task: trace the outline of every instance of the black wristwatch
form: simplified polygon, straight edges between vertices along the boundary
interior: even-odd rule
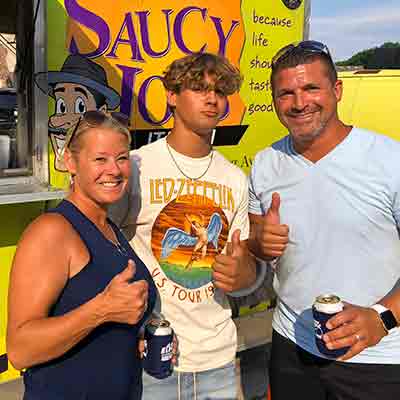
[[[373,309],[377,312],[382,322],[383,326],[387,333],[390,333],[390,331],[398,326],[397,320],[391,310],[380,304],[375,304],[370,307]]]

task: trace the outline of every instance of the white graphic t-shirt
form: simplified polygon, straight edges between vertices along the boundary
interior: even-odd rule
[[[131,187],[127,196],[110,210],[111,218],[120,225],[130,239],[131,245],[150,271],[158,289],[161,300],[157,311],[170,322],[178,338],[179,353],[177,371],[201,371],[220,367],[233,360],[236,352],[236,329],[231,317],[231,310],[225,294],[212,285],[212,265],[217,254],[225,251],[226,244],[235,230],[240,228],[242,241],[247,239],[249,231],[247,178],[244,173],[216,151],[206,157],[193,159],[176,152],[170,148],[164,138],[132,152],[133,166]]]

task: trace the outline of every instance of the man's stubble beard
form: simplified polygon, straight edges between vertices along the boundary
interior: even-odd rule
[[[333,116],[329,116],[331,117],[323,121],[321,121],[320,125],[315,129],[311,132],[310,132],[303,134],[297,135],[293,132],[289,131],[294,143],[298,143],[303,146],[311,145],[315,140],[316,139],[323,134],[330,120]]]
[[[316,129],[310,133],[303,134],[297,135],[296,134],[291,132],[290,134],[294,141],[302,145],[305,145],[310,144],[323,133],[327,123],[323,124],[322,124]]]

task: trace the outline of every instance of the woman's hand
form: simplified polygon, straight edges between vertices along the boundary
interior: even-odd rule
[[[147,308],[148,294],[148,283],[144,280],[131,282],[136,272],[136,267],[133,261],[129,259],[127,268],[113,278],[101,295],[104,303],[103,313],[104,322],[109,321],[132,324],[138,323],[143,316]]]

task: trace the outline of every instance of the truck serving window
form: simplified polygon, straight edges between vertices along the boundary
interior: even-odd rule
[[[47,151],[48,146],[47,131],[47,95],[41,91],[35,83],[35,77],[38,71],[47,71],[46,46],[46,0],[25,0],[23,5],[17,0],[8,0],[0,15],[0,204],[42,200],[60,197],[60,193],[51,190],[48,185],[49,179]]]
[[[7,10],[13,11],[15,15],[6,15],[2,14],[0,21],[0,171],[4,172],[4,170],[17,167],[16,153],[17,111],[17,85],[15,71],[17,54],[16,35],[16,18],[15,11],[14,7]]]

